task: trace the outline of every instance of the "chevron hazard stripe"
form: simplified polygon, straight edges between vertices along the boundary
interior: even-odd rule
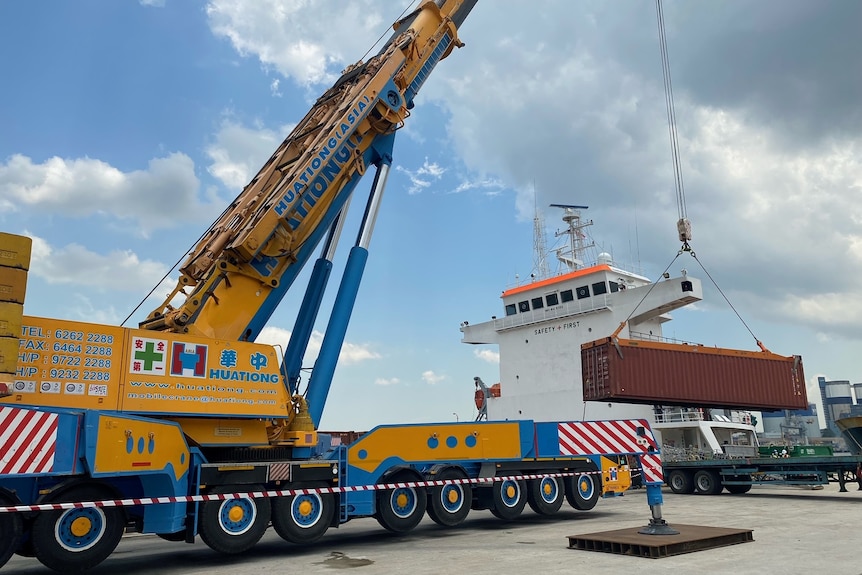
[[[662,467],[656,440],[646,420],[609,420],[607,421],[567,422],[558,424],[559,447],[561,455],[600,455],[618,453],[631,453],[640,454],[645,481],[663,481]]]
[[[649,454],[640,455],[640,459],[643,476],[643,480],[647,482],[664,482],[662,465],[659,455]]]
[[[612,453],[643,453],[651,451],[657,451],[658,447],[654,436],[646,420],[611,420],[607,421],[567,422],[558,424],[561,455],[598,455]],[[643,430],[643,435],[638,434],[639,429]]]
[[[51,472],[53,468],[57,437],[59,415],[30,409],[3,407],[0,410],[0,474],[27,474]]]

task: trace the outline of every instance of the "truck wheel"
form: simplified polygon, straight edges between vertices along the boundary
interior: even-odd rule
[[[499,519],[507,520],[512,520],[518,517],[522,512],[527,503],[526,482],[523,480],[505,479],[500,481],[495,481],[491,489],[491,493],[493,505],[490,509],[491,513]],[[512,474],[519,474],[516,471]]]
[[[20,513],[0,513],[0,568],[6,563],[19,547],[23,536],[23,520]],[[0,494],[0,506],[11,506],[16,504],[12,499]]]
[[[725,484],[724,487],[730,494],[743,494],[749,492],[753,486],[751,484],[741,485],[729,485]],[[740,476],[731,476],[729,479],[736,481],[751,481],[751,475],[742,475]]]
[[[33,546],[31,534],[31,529],[28,529],[25,520],[25,524],[23,540],[15,551],[15,554],[23,557],[34,558],[36,554]]]
[[[65,573],[79,573],[89,570],[104,561],[116,548],[125,530],[124,510],[116,507],[83,507],[66,510],[42,511],[34,518],[31,534],[33,549],[38,560],[48,568]],[[51,503],[96,501],[115,498],[114,494],[107,492],[105,488],[94,485],[79,485],[63,492]]]
[[[394,533],[403,534],[415,528],[421,520],[425,512],[427,504],[427,495],[425,489],[420,487],[397,486],[393,489],[379,490],[376,497],[377,511],[375,516],[381,526]],[[382,483],[393,483],[398,484],[412,482],[421,482],[422,478],[415,472],[405,469],[388,476],[384,476]]]
[[[331,493],[321,493],[314,490],[307,493],[275,498],[272,503],[272,519],[273,527],[280,537],[286,541],[297,544],[308,544],[319,540],[325,533],[331,524],[335,511],[335,499]],[[302,487],[311,490],[329,486],[323,482],[309,484]]]
[[[572,507],[581,511],[587,511],[593,509],[596,505],[601,495],[601,479],[598,471],[595,466],[591,464],[590,468],[586,470],[582,470],[581,474],[577,476],[566,477],[564,482],[565,486],[565,495],[567,500]]]
[[[257,543],[266,531],[271,517],[271,505],[267,498],[256,499],[246,496],[240,498],[230,497],[224,500],[203,501],[200,506],[198,526],[198,532],[205,544],[215,551],[225,554],[237,554],[247,551]],[[254,491],[261,491],[263,487],[243,485],[244,486],[223,486],[214,488],[209,494],[219,494],[242,493]]]
[[[542,515],[551,515],[557,512],[561,507],[565,497],[565,490],[559,478],[547,476],[537,479],[528,481],[528,496],[527,500],[530,507],[535,513]]]
[[[677,494],[690,494],[694,493],[695,487],[692,476],[689,472],[681,470],[674,470],[670,472],[667,482],[673,492]]]
[[[471,508],[472,496],[472,490],[470,485],[466,483],[452,483],[429,489],[427,511],[428,516],[437,524],[446,527],[452,527],[464,522]],[[427,479],[439,481],[468,479],[465,472],[455,468],[448,468]]]
[[[694,480],[695,490],[697,494],[706,495],[715,495],[720,493],[722,489],[722,485],[719,474],[712,470],[698,470],[694,476]]]

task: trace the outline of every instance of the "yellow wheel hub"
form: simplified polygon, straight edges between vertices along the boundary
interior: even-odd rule
[[[82,537],[86,535],[91,531],[92,527],[92,523],[90,519],[86,517],[79,517],[72,521],[70,528],[71,533],[76,537]]]
[[[589,489],[589,483],[586,479],[582,479],[580,483],[580,490],[584,491],[588,491]]]
[[[512,485],[508,485],[505,492],[507,498],[511,498],[515,496],[516,492],[515,487]]]
[[[311,514],[313,509],[311,502],[307,500],[302,500],[298,507],[298,511],[301,516],[307,516]]]
[[[545,495],[551,495],[552,493],[552,485],[549,483],[545,483],[542,488]]]
[[[228,512],[228,516],[231,522],[238,522],[243,519],[244,515],[245,515],[242,506],[238,505],[233,505]]]
[[[401,493],[397,495],[396,499],[396,503],[398,507],[403,508],[407,506],[409,502],[409,499],[407,495],[403,493]]]
[[[447,494],[447,498],[449,502],[455,504],[458,500],[459,496],[458,492],[454,489],[450,489]]]

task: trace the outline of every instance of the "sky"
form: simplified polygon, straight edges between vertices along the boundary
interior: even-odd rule
[[[465,45],[439,64],[416,99],[416,105],[396,139],[393,168],[370,246],[369,261],[320,428],[361,431],[381,423],[448,421],[475,419],[472,377],[498,381],[499,357],[494,347],[461,344],[459,323],[485,321],[502,312],[499,294],[533,269],[533,218],[537,207],[545,220],[549,247],[561,222],[551,203],[587,205],[597,246],[652,278],[684,268],[704,281],[705,301],[674,313],[664,335],[721,347],[756,350],[755,337],[777,354],[802,356],[811,400],[819,404],[816,379],[862,381],[859,351],[862,338],[862,74],[862,4],[854,0],[739,0],[663,3],[685,198],[697,260],[679,252],[678,214],[654,1],[543,0],[480,0],[459,31]],[[0,2],[0,229],[35,239],[25,310],[26,314],[135,327],[161,300],[178,278],[174,267],[345,67],[361,59],[408,6],[408,0],[214,0],[30,1]],[[301,277],[257,340],[286,346],[304,288]],[[355,203],[334,265],[341,270],[365,200]],[[326,324],[322,317],[303,365],[311,367]],[[356,191],[363,198],[373,178],[367,175]]]

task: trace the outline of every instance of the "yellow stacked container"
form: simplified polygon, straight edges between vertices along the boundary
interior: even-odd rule
[[[32,240],[27,237],[0,232],[0,398],[11,394],[17,367],[19,340],[21,334],[23,315],[23,307],[26,289],[27,273],[29,269],[32,246]]]

